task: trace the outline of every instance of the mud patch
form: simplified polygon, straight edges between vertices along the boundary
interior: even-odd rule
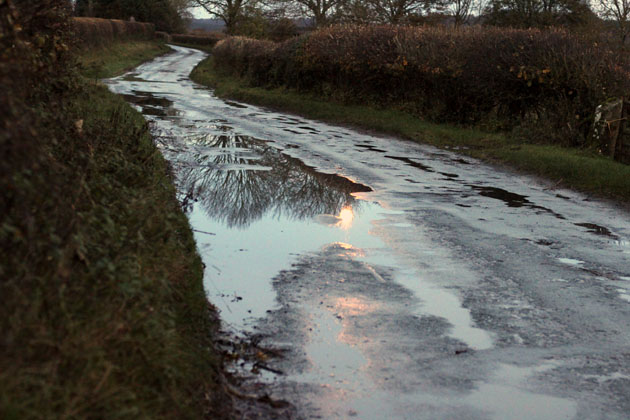
[[[304,134],[304,133],[294,130],[285,128],[283,129],[286,133],[287,132],[294,134]]]
[[[608,228],[592,223],[573,223],[577,226],[583,227],[587,229],[587,232],[602,236],[605,236],[614,239],[619,239],[619,237],[611,232]]]
[[[173,106],[173,101],[161,96],[156,96],[150,92],[138,91],[134,90],[132,94],[122,94],[123,98],[127,101],[140,106],[165,107]]]
[[[370,144],[356,144],[355,146],[359,148],[365,149],[371,151],[382,153],[386,153],[386,150],[384,150]]]
[[[140,75],[137,73],[128,73],[122,77],[122,80],[132,82],[148,82],[148,80],[138,77]]]
[[[439,173],[449,179],[454,179],[459,178],[459,175],[457,174],[451,173],[441,172]]]
[[[496,187],[472,185],[466,185],[476,191],[479,195],[490,198],[502,201],[509,207],[514,208],[526,207],[551,214],[557,218],[564,221],[565,217],[545,207],[539,206],[528,200],[527,196],[518,194]]]
[[[386,155],[385,158],[396,160],[403,162],[408,165],[424,171],[427,172],[435,172],[432,168],[428,166],[418,162],[406,157],[394,156]]]
[[[231,101],[224,101],[225,104],[235,108],[244,109],[248,108],[248,106]]]

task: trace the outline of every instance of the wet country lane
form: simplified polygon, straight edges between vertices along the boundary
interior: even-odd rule
[[[206,269],[204,282],[209,299],[220,309],[225,328],[246,333],[265,346],[281,349],[284,357],[270,358],[260,376],[272,397],[292,402],[296,419],[628,419],[630,411],[630,215],[610,205],[573,192],[557,189],[443,150],[370,135],[215,97],[210,89],[194,84],[187,75],[206,54],[177,46],[174,52],[107,82],[111,90],[122,95],[150,120],[161,151],[175,170],[178,195],[191,221]]]

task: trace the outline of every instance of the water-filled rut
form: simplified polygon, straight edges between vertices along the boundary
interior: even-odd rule
[[[570,191],[559,191],[527,178],[442,150],[358,132],[215,97],[212,91],[192,82],[187,75],[206,54],[176,46],[174,52],[106,83],[143,113],[151,123],[159,147],[174,169],[179,198],[189,217],[206,267],[204,282],[209,299],[219,308],[225,327],[256,338],[261,344],[282,350],[283,356],[266,360],[268,368],[260,377],[272,397],[291,401],[297,418],[424,419],[626,419],[630,406],[630,216],[616,208]]]

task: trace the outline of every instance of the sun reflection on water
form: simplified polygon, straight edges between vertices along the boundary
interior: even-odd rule
[[[376,304],[368,301],[362,297],[351,296],[347,297],[339,297],[335,300],[334,307],[335,311],[345,316],[350,316],[365,315],[369,313],[374,311],[379,306]]]
[[[336,316],[340,319],[341,329],[337,336],[337,340],[348,345],[353,346],[359,345],[364,337],[356,334],[351,327],[353,322],[348,318],[369,316],[369,314],[377,310],[379,307],[378,303],[372,302],[361,296],[347,296],[336,298],[331,309]]]
[[[354,217],[354,213],[351,206],[345,206],[340,212],[338,217],[339,219],[337,226],[344,230],[347,230],[351,228]]]
[[[365,252],[363,249],[354,247],[350,244],[342,242],[335,242],[325,247],[325,249],[330,249],[335,250],[336,247],[339,252],[336,254],[341,257],[347,257],[356,258],[365,257]]]

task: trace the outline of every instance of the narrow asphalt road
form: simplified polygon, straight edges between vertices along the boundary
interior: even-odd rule
[[[603,202],[445,151],[384,137],[378,137],[215,97],[212,91],[193,83],[187,75],[206,54],[177,46],[175,52],[139,67],[132,73],[107,81],[110,89],[123,95],[150,120],[162,151],[176,172],[178,194],[190,218],[206,268],[205,285],[210,300],[220,309],[225,327],[248,335],[266,346],[282,350],[283,357],[267,359],[259,380],[265,383],[271,396],[292,402],[297,418],[348,419],[630,419],[630,214]]]

